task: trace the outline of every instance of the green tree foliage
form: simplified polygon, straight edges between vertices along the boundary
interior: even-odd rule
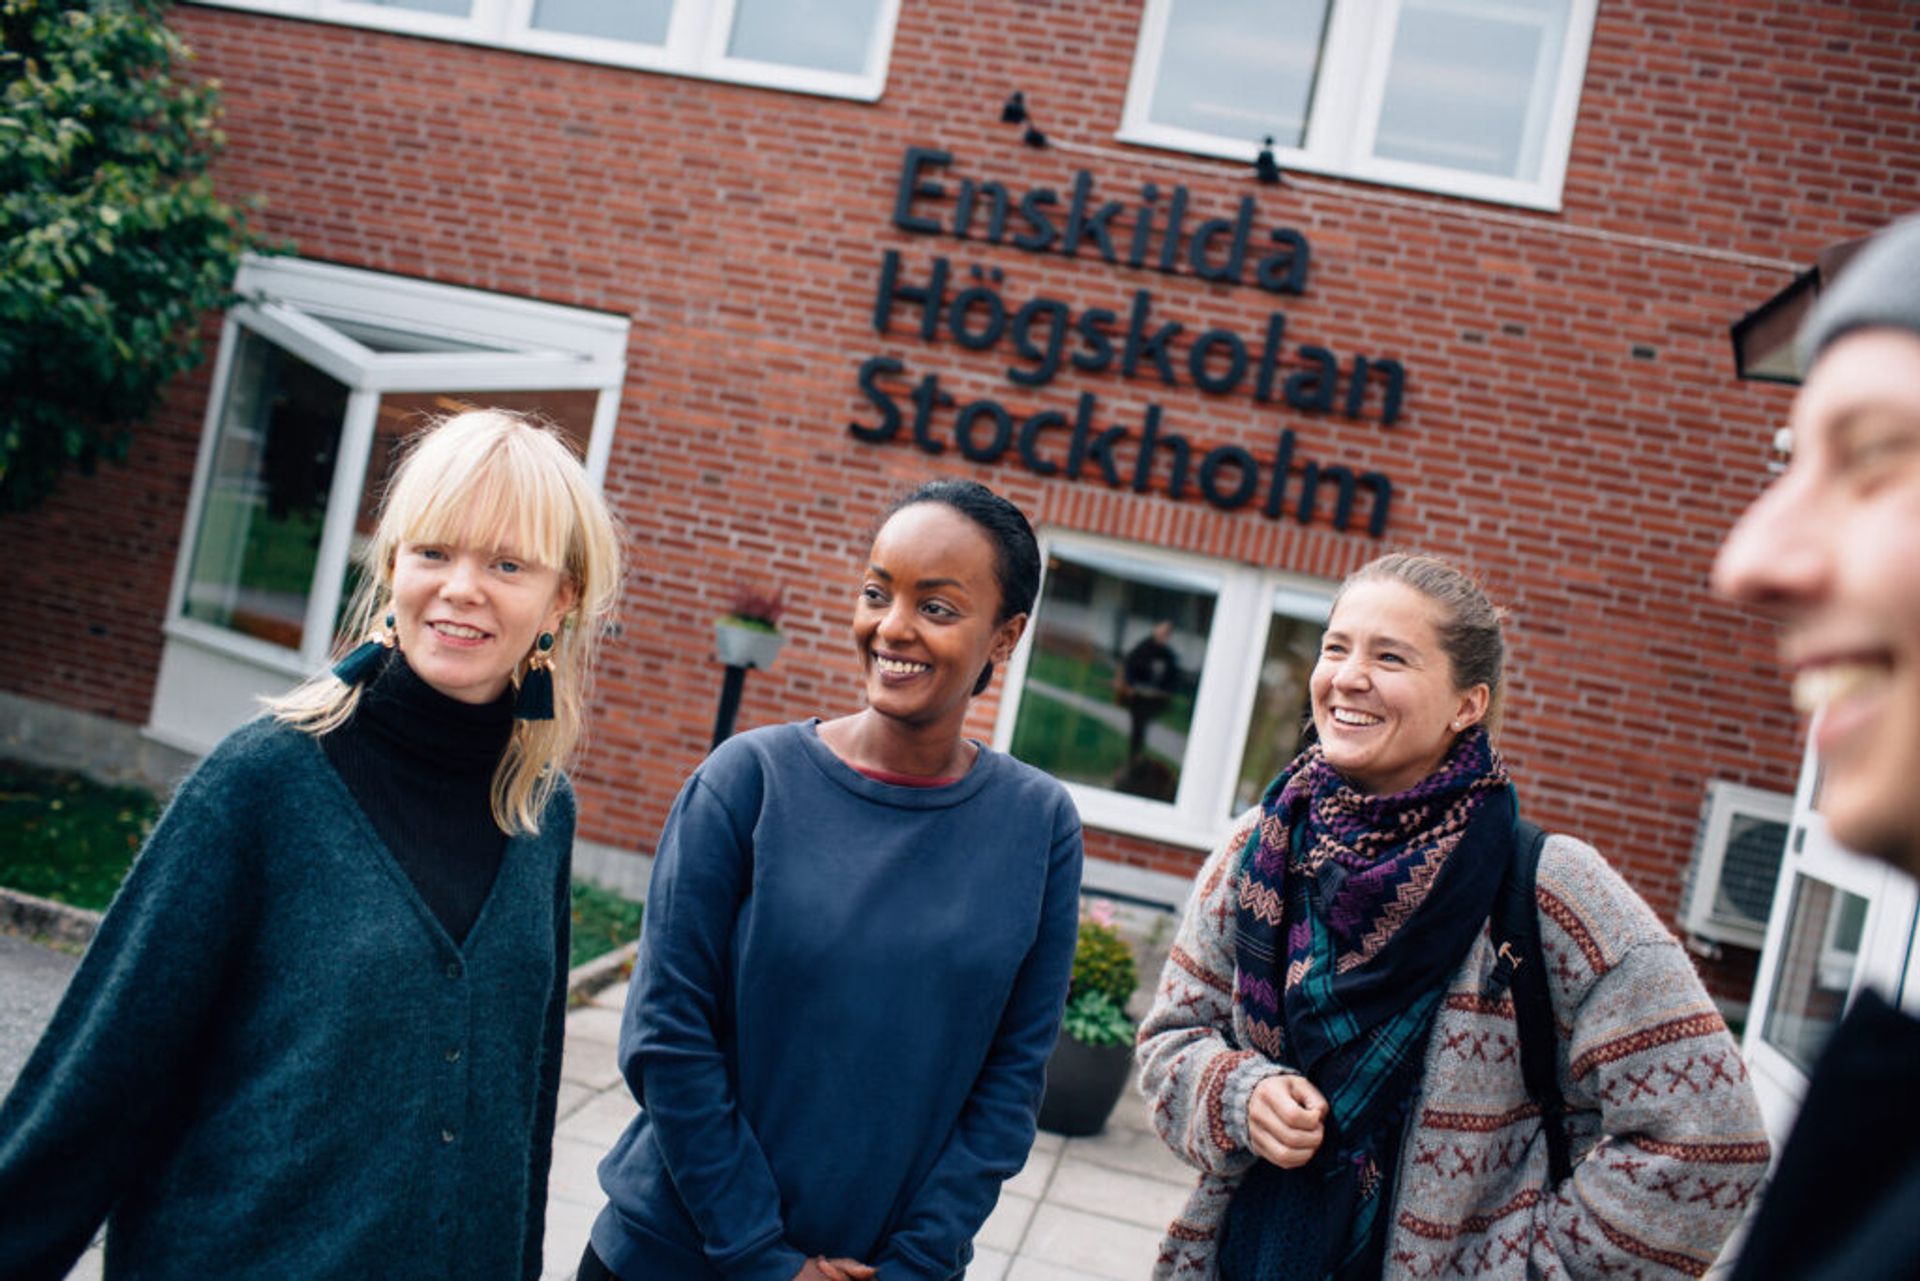
[[[215,126],[218,86],[182,73],[190,52],[162,22],[167,5],[149,0],[0,0],[0,323],[0,512],[25,509],[41,502],[70,463],[89,473],[100,458],[124,459],[132,424],[151,414],[166,383],[201,360],[197,318],[227,302],[240,255],[253,241],[244,213],[217,199],[206,168],[224,141]]]

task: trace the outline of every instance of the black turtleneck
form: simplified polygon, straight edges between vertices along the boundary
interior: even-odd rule
[[[327,757],[428,906],[456,942],[462,942],[481,911],[499,868],[508,839],[492,818],[490,799],[492,778],[513,729],[512,689],[490,704],[476,705],[455,700],[430,687],[396,652],[371,677],[349,722],[320,740]]]

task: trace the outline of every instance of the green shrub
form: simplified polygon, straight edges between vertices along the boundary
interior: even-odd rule
[[[1137,984],[1137,968],[1131,950],[1113,926],[1089,916],[1080,921],[1070,989],[1070,998],[1086,993],[1102,993],[1116,1008],[1123,1008],[1131,998]]]
[[[1074,1039],[1090,1046],[1126,1047],[1133,1045],[1134,1029],[1132,1022],[1104,991],[1085,991],[1069,1000],[1063,1019],[1063,1031]]]
[[[1137,984],[1137,967],[1132,951],[1113,924],[1113,904],[1095,899],[1082,910],[1063,1025],[1063,1033],[1090,1046],[1131,1046],[1134,1034],[1133,1024],[1124,1012]]]

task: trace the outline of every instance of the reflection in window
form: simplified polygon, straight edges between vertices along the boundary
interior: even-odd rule
[[[1857,965],[1869,901],[1803,874],[1796,876],[1786,927],[1786,939],[1766,1015],[1762,1037],[1802,1071],[1811,1074],[1813,1063],[1844,1012]]]
[[[1149,117],[1153,123],[1252,142],[1270,134],[1282,148],[1305,146],[1309,110],[1320,62],[1330,0],[1176,0],[1171,6]]]
[[[536,0],[530,20],[533,29],[607,38],[655,46],[663,45],[666,40],[673,0]]]
[[[738,0],[727,51],[729,57],[848,74],[865,72],[879,8],[878,0]]]
[[[1194,693],[1205,658],[1220,585],[1217,579],[1119,555],[1076,549],[1050,555],[1041,599],[1035,611],[1034,638],[1011,742],[1012,754],[1066,781],[1167,801],[1174,800],[1188,752]]]
[[[1558,205],[1597,0],[1147,0],[1120,132],[1127,140],[1249,161],[1269,136],[1279,165],[1542,207]]]
[[[1310,717],[1309,678],[1317,656],[1324,623],[1325,602],[1317,598],[1309,602],[1301,593],[1283,589],[1276,593],[1233,805],[1235,814],[1258,802],[1267,785],[1303,747]]]
[[[289,648],[299,648],[348,393],[345,386],[244,328],[236,344],[229,387],[214,449],[212,468],[194,537],[184,615]]]
[[[1568,0],[1498,0],[1405,0],[1400,13],[1374,147],[1375,156],[1528,181],[1539,178],[1548,115],[1552,108],[1558,64],[1567,18]]]

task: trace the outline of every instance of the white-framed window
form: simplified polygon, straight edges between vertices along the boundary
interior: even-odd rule
[[[627,318],[297,259],[248,257],[234,285],[241,299],[225,318],[168,607],[162,658],[147,733],[171,746],[202,753],[255,712],[257,697],[282,691],[325,664],[353,584],[353,553],[372,529],[378,498],[400,441],[433,415],[480,405],[535,412],[554,423],[574,444],[596,484],[604,474],[626,367]]]
[[[1776,1154],[1788,1133],[1818,1056],[1852,1001],[1864,987],[1873,986],[1910,1013],[1920,1013],[1920,883],[1888,864],[1847,850],[1834,840],[1820,811],[1822,771],[1810,742],[1804,755],[1788,841],[1773,898],[1742,1047]]]
[[[1147,0],[1120,132],[1122,140],[1251,162],[1268,136],[1280,166],[1533,208],[1558,209],[1598,0]]]
[[[864,101],[878,101],[884,88],[900,0],[202,0],[206,3],[684,75]]]
[[[1044,530],[1045,576],[1026,636],[1010,662],[996,726],[995,746],[1049,772],[1066,784],[1087,824],[1195,848],[1209,848],[1222,838],[1233,816],[1258,800],[1267,781],[1298,751],[1307,711],[1307,685],[1335,584],[1078,533]]]

